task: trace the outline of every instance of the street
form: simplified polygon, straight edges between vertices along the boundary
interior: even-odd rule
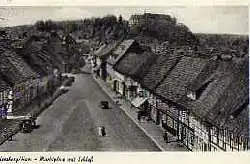
[[[37,119],[37,123],[40,127],[27,134],[19,133],[14,136],[14,141],[6,141],[4,144],[0,145],[0,151],[21,151],[19,152],[28,151],[159,151],[158,147],[148,138],[120,108],[112,103],[110,99],[95,82],[90,74],[79,74],[75,76],[75,81],[67,93],[64,94],[55,100],[53,104],[40,115]],[[99,105],[101,100],[109,100],[111,108],[109,109],[101,109]],[[103,137],[98,135],[98,126],[105,126],[107,135]]]

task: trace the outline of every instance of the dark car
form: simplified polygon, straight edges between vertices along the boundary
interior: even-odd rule
[[[36,123],[34,119],[30,118],[32,119],[26,119],[22,121],[21,125],[21,129],[23,133],[31,133],[34,127],[35,128],[36,127]]]
[[[75,77],[69,77],[70,81],[73,82],[75,81]]]
[[[101,108],[104,109],[108,109],[109,108],[109,104],[108,101],[101,101],[100,104]]]
[[[72,77],[67,78],[69,79],[65,84],[65,86],[71,86],[72,84],[75,80],[75,79],[76,78]]]

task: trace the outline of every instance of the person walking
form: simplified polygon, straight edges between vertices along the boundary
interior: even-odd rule
[[[137,118],[140,123],[141,121],[141,114],[140,110],[137,114]]]
[[[168,134],[166,130],[165,130],[163,134],[163,138],[166,143],[168,142]]]
[[[101,131],[102,136],[106,136],[106,130],[104,126],[102,126]]]

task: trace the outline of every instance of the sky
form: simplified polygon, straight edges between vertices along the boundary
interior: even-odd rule
[[[66,20],[81,19],[93,17],[102,17],[106,15],[111,14],[118,16],[121,14],[125,19],[129,19],[132,14],[142,14],[145,12],[167,14],[177,18],[178,23],[183,23],[188,26],[191,31],[195,33],[215,33],[222,34],[220,33],[235,34],[248,34],[249,30],[248,29],[249,24],[248,21],[248,8],[243,6],[201,6],[197,7],[193,6],[169,6],[165,7],[147,6],[143,7],[121,6],[107,6],[103,7],[93,6],[55,6],[51,7],[47,6],[25,6],[27,7],[21,6],[16,7],[6,6],[0,6],[0,26],[13,26],[27,24],[32,24],[39,20],[45,20],[49,19],[54,20]]]

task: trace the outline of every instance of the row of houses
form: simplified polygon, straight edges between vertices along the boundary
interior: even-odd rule
[[[47,52],[43,49],[35,42],[28,42],[29,47],[23,47],[26,45],[21,43],[22,47],[14,47],[6,45],[7,44],[3,41],[7,38],[2,38],[0,42],[0,59],[0,100],[1,118],[6,118],[8,113],[17,112],[21,108],[29,104],[36,98],[38,98],[51,91],[58,85],[60,84],[60,73],[56,67],[53,67],[53,65],[46,56]],[[25,51],[24,49],[28,49],[30,51]]]
[[[176,138],[176,141],[181,141],[189,151],[239,151],[248,150],[248,139],[249,135],[248,112],[249,104],[248,97],[248,55],[238,58],[231,56],[229,59],[230,54],[210,53],[206,51],[202,53],[195,51],[182,51],[173,48],[160,54],[155,54],[147,49],[143,49],[135,40],[125,40],[122,42],[116,42],[102,45],[94,54],[94,73],[105,81],[120,95],[141,111],[154,123],[167,131]]]

